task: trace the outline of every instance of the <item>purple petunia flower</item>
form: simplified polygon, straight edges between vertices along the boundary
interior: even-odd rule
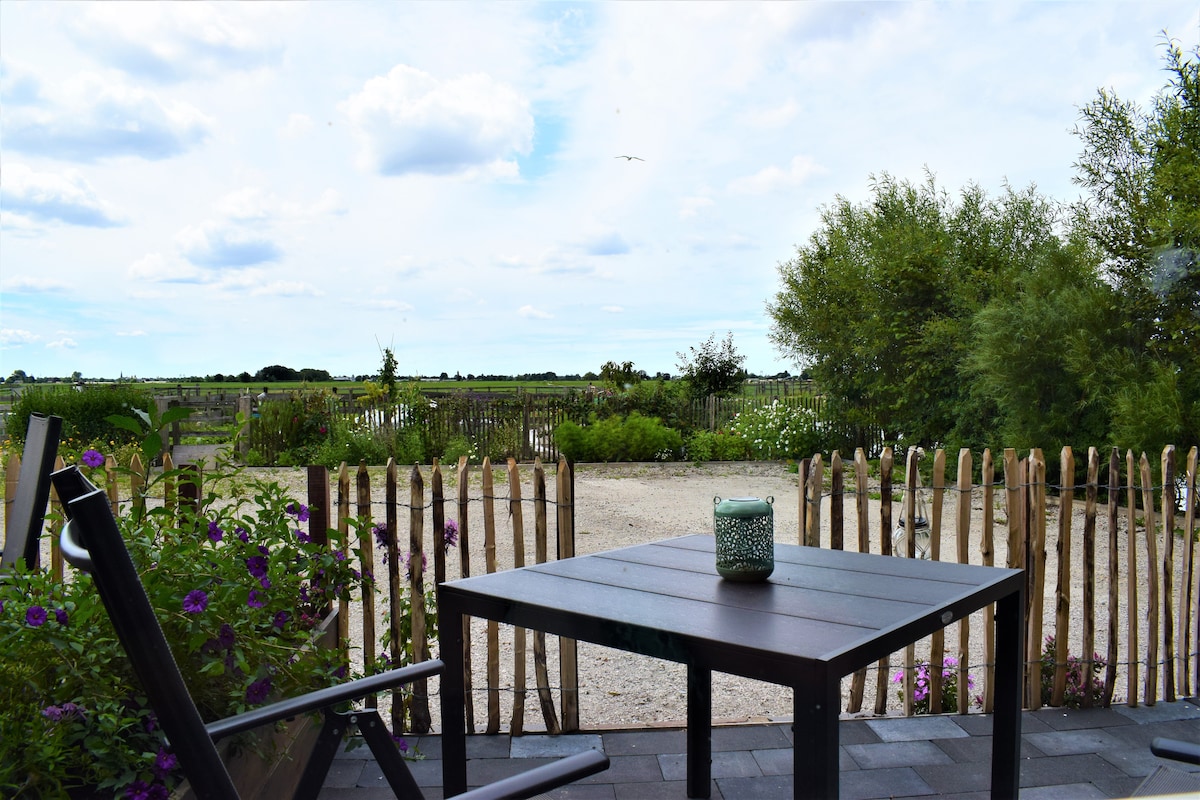
[[[170,753],[163,749],[160,749],[156,756],[153,770],[156,777],[160,779],[164,779],[174,770],[178,767],[178,758],[172,753]]]
[[[237,537],[240,541],[244,543],[248,542],[249,538],[248,532],[244,528],[240,527],[235,528],[235,533]]]
[[[266,590],[271,588],[271,582],[269,578],[264,576],[259,580],[262,589]]]
[[[260,592],[256,589],[251,589],[247,601],[247,606],[251,608],[262,608],[265,604],[261,597]]]
[[[409,749],[409,745],[405,739],[394,734],[391,737],[398,749],[402,753],[407,753]]]
[[[26,623],[31,627],[39,627],[47,621],[48,615],[46,609],[41,606],[36,605],[30,607],[26,613]]]
[[[189,592],[185,597],[182,604],[183,610],[188,613],[195,614],[201,613],[206,610],[208,603],[208,597],[206,592],[197,589]]]
[[[387,533],[387,528],[385,524],[381,524],[373,527],[372,532],[377,543],[377,547],[382,550],[386,550],[388,546]]]
[[[88,449],[83,455],[81,459],[85,465],[91,468],[96,468],[102,466],[105,460],[104,456],[98,451],[94,449]]]
[[[457,545],[459,533],[457,523],[453,520],[446,520],[444,524],[443,535],[443,542],[445,550],[448,552],[449,548]]]
[[[295,533],[296,533],[297,538],[300,542],[307,543],[311,542],[312,540],[310,535],[301,529],[296,529]]]
[[[250,704],[259,704],[266,700],[271,690],[271,680],[269,676],[253,682],[248,686],[245,695],[246,702]]]
[[[59,625],[65,627],[68,623],[69,617],[65,609],[59,608],[54,611],[55,618]]]
[[[267,565],[268,561],[265,556],[253,556],[245,560],[246,566],[252,576],[256,578],[262,578],[266,576],[267,572]]]
[[[282,611],[277,612],[272,623],[275,628],[282,629],[290,618],[290,614],[286,611],[280,610]]]
[[[208,537],[213,543],[220,542],[223,538],[224,533],[215,520],[208,523]]]

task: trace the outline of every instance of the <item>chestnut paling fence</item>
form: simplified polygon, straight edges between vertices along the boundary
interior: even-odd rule
[[[933,559],[1026,569],[1027,590],[1026,708],[1043,706],[1042,667],[1044,635],[1053,636],[1049,705],[1063,705],[1068,688],[1071,643],[1079,644],[1078,666],[1086,680],[1096,663],[1103,664],[1101,704],[1111,704],[1123,671],[1125,702],[1132,707],[1192,694],[1194,676],[1200,689],[1200,666],[1192,642],[1199,640],[1195,561],[1197,448],[1190,448],[1183,471],[1178,469],[1175,447],[1167,446],[1161,455],[1158,485],[1148,456],[1112,450],[1106,465],[1095,447],[1088,450],[1082,483],[1075,483],[1076,460],[1070,447],[1060,451],[1060,484],[1048,486],[1046,457],[1036,448],[1023,460],[1012,448],[1002,451],[1002,483],[995,483],[992,453],[985,449],[978,474],[970,450],[960,450],[955,483],[947,485],[945,451],[934,452],[931,486],[918,485],[918,450],[908,451],[902,484],[893,484],[894,452],[885,448],[879,463],[878,542],[873,548],[867,461],[861,449],[848,467],[835,451],[826,470],[821,454],[801,463],[800,543],[893,554],[892,491],[901,490],[904,557],[916,556],[918,498],[928,496],[927,549]],[[972,654],[972,617],[957,623],[958,645],[947,647],[944,630],[933,636],[928,643],[929,664],[942,664],[946,654],[955,656],[957,687],[967,687]],[[976,665],[984,670],[982,709],[992,710],[994,650],[992,608],[982,614],[982,659]],[[956,692],[957,708],[941,708],[943,670],[929,669],[929,710],[967,712],[972,699],[965,690]],[[905,713],[913,713],[916,646],[909,646],[903,655]],[[875,713],[886,713],[888,665],[885,659],[876,668]],[[869,669],[853,675],[848,711],[860,711]],[[942,554],[943,538],[953,538],[954,552]],[[1079,699],[1083,706],[1093,705],[1092,693],[1084,691]],[[1180,497],[1186,512],[1176,513]]]
[[[1200,688],[1200,663],[1192,644],[1200,639],[1194,556],[1197,450],[1192,447],[1181,466],[1170,446],[1160,455],[1157,484],[1148,456],[1112,451],[1105,465],[1094,447],[1078,471],[1070,448],[1059,453],[1059,484],[1046,483],[1047,461],[1037,449],[1023,458],[1005,449],[998,471],[989,450],[983,452],[977,470],[972,452],[960,451],[955,480],[947,484],[945,452],[936,450],[928,488],[918,485],[918,451],[910,450],[901,471],[890,448],[883,450],[874,478],[862,449],[846,464],[838,452],[802,461],[798,482],[799,544],[893,554],[893,533],[902,518],[906,529],[902,557],[914,557],[921,498],[927,499],[928,551],[933,559],[1025,568],[1029,587],[1026,707],[1042,706],[1042,645],[1047,632],[1055,638],[1049,704],[1061,706],[1068,690],[1068,653],[1074,649],[1087,676],[1095,654],[1104,665],[1101,704],[1111,704],[1118,689],[1129,705],[1175,700]],[[340,638],[358,643],[364,666],[428,659],[427,634],[436,623],[436,609],[426,604],[437,581],[574,555],[574,484],[572,467],[562,460],[556,464],[551,495],[542,463],[469,466],[464,458],[456,467],[454,494],[446,492],[442,466],[378,469],[309,467],[307,487],[311,535],[319,539],[329,527],[349,533],[343,544],[380,590],[362,593],[360,614],[339,609]],[[501,730],[501,696],[513,698],[507,728],[522,733],[527,695],[535,693],[547,731],[579,729],[578,655],[573,640],[558,640],[558,681],[551,682],[545,635],[532,634],[533,686],[527,672],[529,641],[525,631],[514,631],[510,647],[500,647],[497,624],[488,622],[478,642],[467,628],[468,663],[484,663],[485,685],[468,692],[468,730],[475,730],[474,697],[483,697],[487,732]],[[930,669],[929,711],[992,710],[993,663],[992,612],[989,608],[932,637],[919,648],[933,665],[955,655],[958,687],[966,687],[971,671],[982,674],[980,692],[957,691],[957,708],[941,708],[941,670]],[[850,677],[847,711],[861,712],[868,683],[873,683],[874,713],[913,712],[918,646]],[[424,732],[432,725],[426,686],[391,701],[396,729]],[[110,462],[108,491],[115,508],[137,491],[118,492],[118,477]],[[458,547],[443,546],[448,509],[457,521]],[[178,499],[169,490],[166,502],[187,502],[198,487],[181,483]],[[388,645],[380,649],[380,610],[387,609]],[[892,667],[900,666],[904,691],[889,690]],[[11,482],[19,472],[19,459],[13,455],[7,470]],[[61,575],[63,563],[54,550],[49,568]],[[1186,493],[1185,513],[1175,511],[1178,492]],[[532,516],[532,541],[527,540],[527,517]],[[511,661],[501,670],[502,650]]]

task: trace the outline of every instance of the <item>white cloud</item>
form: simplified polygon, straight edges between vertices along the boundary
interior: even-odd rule
[[[196,108],[182,101],[160,97],[143,89],[122,84],[93,73],[86,73],[66,82],[53,103],[37,108],[18,108],[4,117],[3,126],[5,146],[21,152],[74,161],[90,162],[126,155],[155,161],[177,156],[209,139],[213,122]]]
[[[680,219],[687,219],[695,217],[703,209],[714,207],[714,202],[712,198],[703,196],[692,196],[683,198],[680,203],[680,209],[678,215]]]
[[[250,229],[224,222],[210,222],[186,227],[176,236],[176,243],[182,256],[196,266],[215,268],[238,268],[279,260],[282,256],[282,251],[272,240]]]
[[[70,288],[69,284],[65,281],[57,278],[45,276],[19,275],[5,278],[1,285],[6,292],[23,292],[38,293],[63,291]]]
[[[528,319],[546,320],[554,318],[551,314],[542,310],[538,309],[531,305],[525,305],[517,310],[518,316]]]
[[[45,345],[49,349],[74,349],[78,347],[78,343],[73,338],[65,336],[57,340],[49,342]]]
[[[282,128],[281,133],[285,138],[292,139],[299,138],[309,131],[314,127],[314,123],[311,117],[305,114],[297,113],[291,113],[286,123]]]
[[[794,156],[786,169],[774,165],[764,168],[753,175],[733,180],[729,185],[729,192],[737,194],[764,194],[801,185],[813,177],[826,171],[807,156]]]
[[[119,337],[144,337],[148,335],[145,331],[138,329],[127,331],[116,331],[115,335]]]
[[[39,336],[27,330],[21,329],[6,329],[0,329],[0,345],[5,346],[31,344],[39,340]]]
[[[601,310],[606,313],[622,313],[626,310],[622,306],[614,305],[601,306]]]
[[[534,123],[527,101],[512,88],[482,73],[474,73],[444,81],[402,63],[385,75],[367,80],[362,89],[339,106],[355,127],[363,145],[362,164],[383,175],[409,174],[513,176],[518,172],[515,155],[528,153],[532,146]]]
[[[79,44],[104,61],[134,76],[161,82],[172,82],[234,70],[248,70],[277,62],[283,53],[283,46],[267,38],[272,26],[250,26],[240,17],[245,8],[220,4],[184,4],[174,9],[155,4],[97,3],[80,7],[83,13],[74,15],[68,29]],[[275,16],[286,10],[275,8]]]
[[[144,256],[129,266],[126,273],[126,278],[138,283],[198,283],[206,281],[204,272],[193,265],[174,257],[169,257],[155,251]]]
[[[250,292],[251,296],[293,297],[304,296],[320,296],[322,293],[314,287],[304,282],[288,281],[275,281],[253,288]]]
[[[102,200],[84,177],[73,169],[62,173],[38,172],[21,163],[12,163],[4,168],[4,181],[0,184],[0,204],[5,210],[42,222],[56,222],[89,227],[113,227],[121,224],[120,215],[107,203]]]
[[[286,199],[259,187],[246,187],[226,195],[216,205],[216,210],[229,219],[242,222],[272,220],[308,221],[322,216],[344,214],[347,208],[339,192],[333,189],[326,189],[317,201],[308,204]]]

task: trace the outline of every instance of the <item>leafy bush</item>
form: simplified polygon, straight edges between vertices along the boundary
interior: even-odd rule
[[[356,465],[362,461],[371,464],[384,464],[388,456],[388,443],[364,422],[338,418],[331,421],[331,433],[311,454],[311,463],[325,466],[331,469],[336,469],[344,462],[350,465]]]
[[[686,458],[694,462],[715,461],[732,461],[747,460],[750,452],[745,439],[738,435],[726,432],[695,431],[687,440],[685,450]]]
[[[299,525],[307,520],[307,509],[287,496],[276,483],[247,482],[234,472],[208,474],[229,492],[225,499],[210,491],[194,511],[170,512],[159,508],[140,513],[127,505],[117,522],[185,678],[205,719],[224,717],[273,699],[335,682],[345,670],[334,651],[306,647],[324,609],[361,582],[341,553],[311,542]],[[0,796],[59,797],[83,786],[106,795],[163,796],[178,781],[175,758],[157,726],[88,575],[75,575],[65,583],[55,582],[49,572],[17,570],[0,582],[0,756]],[[103,461],[100,453],[88,452],[82,462],[90,467]]]
[[[788,459],[801,459],[821,451],[825,442],[815,413],[801,406],[776,402],[739,414],[730,425],[730,431],[744,439],[751,455],[755,458],[767,460]]]
[[[134,441],[131,435],[113,426],[107,419],[113,415],[128,415],[132,409],[148,410],[155,404],[152,394],[143,387],[130,384],[116,384],[100,386],[84,386],[81,392],[68,387],[32,387],[25,389],[13,404],[5,426],[17,445],[23,444],[30,414],[35,412],[63,417],[63,424],[60,439],[64,441],[71,440],[84,449],[92,445],[112,442],[111,446]]]
[[[573,461],[596,462],[672,460],[678,458],[682,448],[682,436],[678,431],[664,426],[660,420],[633,412],[624,418],[612,417],[600,420],[593,415],[587,427],[571,422],[564,422],[555,430],[555,439],[560,451]]]

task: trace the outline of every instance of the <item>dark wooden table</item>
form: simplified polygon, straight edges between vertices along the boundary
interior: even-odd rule
[[[687,664],[687,796],[709,797],[711,786],[711,674],[713,670],[789,686],[794,692],[795,796],[837,798],[839,787],[838,725],[841,704],[840,679],[992,603],[996,604],[997,652],[991,786],[993,798],[1017,797],[1025,586],[1022,571],[872,555],[776,544],[775,571],[766,583],[746,584],[725,581],[716,574],[712,535],[695,535],[444,583],[438,589],[441,656],[447,666],[441,681],[444,795],[453,796],[466,790],[462,620],[470,615]]]

